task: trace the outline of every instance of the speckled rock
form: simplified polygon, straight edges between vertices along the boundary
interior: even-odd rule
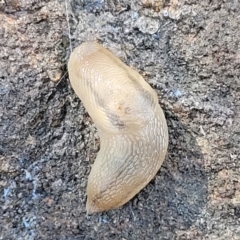
[[[193,240],[208,239],[213,240],[240,239],[239,221],[240,217],[240,153],[239,149],[240,139],[240,45],[240,5],[239,1],[207,1],[175,0],[167,1],[159,12],[146,8],[137,1],[119,0],[115,1],[89,0],[78,1],[46,0],[15,0],[13,1],[0,1],[0,192],[0,239],[72,239],[163,239]],[[127,64],[137,69],[157,92],[168,122],[170,138],[168,155],[161,169],[153,181],[131,201],[119,209],[87,217],[85,211],[87,178],[99,148],[99,139],[92,121],[71,88],[68,79],[66,63],[72,49],[89,38],[95,38],[118,56]]]

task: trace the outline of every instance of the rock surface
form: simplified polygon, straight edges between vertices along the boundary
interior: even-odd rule
[[[164,8],[157,12],[143,6],[138,1],[116,0],[51,1],[25,0],[0,1],[0,195],[0,239],[153,239],[177,239],[181,240],[204,239],[215,240],[240,239],[240,163],[239,158],[240,130],[240,1],[208,1],[178,0],[166,1]],[[168,122],[170,138],[169,153],[161,169],[153,181],[131,201],[119,209],[88,217],[85,210],[87,177],[99,149],[99,139],[94,125],[70,86],[67,73],[66,64],[71,50],[82,42],[94,38],[118,56],[127,64],[138,70],[157,92]]]

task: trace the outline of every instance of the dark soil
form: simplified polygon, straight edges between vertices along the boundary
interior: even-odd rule
[[[71,239],[118,239],[195,240],[202,239],[217,240],[240,239],[240,93],[240,4],[238,0],[207,0],[197,1],[191,0],[167,1],[164,8],[158,13],[139,5],[140,1],[115,0],[65,0],[2,0],[0,4],[0,202],[0,239],[28,239]],[[93,123],[77,97],[72,90],[68,78],[66,64],[73,47],[93,37],[121,58],[124,62],[138,70],[157,92],[168,122],[170,138],[168,155],[161,169],[155,178],[136,197],[119,209],[87,217],[85,208],[87,178],[99,148],[99,139]]]

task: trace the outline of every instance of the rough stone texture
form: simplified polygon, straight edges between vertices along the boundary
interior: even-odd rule
[[[122,239],[176,239],[180,240],[205,239],[213,240],[240,239],[240,163],[239,159],[240,129],[240,4],[238,0],[178,0],[166,1],[164,8],[158,13],[141,5],[139,1],[115,0],[74,0],[70,1],[6,0],[0,2],[0,192],[0,239]],[[90,38],[95,38],[129,65],[137,69],[156,90],[167,118],[170,136],[169,153],[161,169],[153,181],[131,201],[119,209],[86,217],[86,182],[92,164],[99,148],[99,140],[94,125],[80,102],[71,89],[66,71],[66,63],[72,48]]]

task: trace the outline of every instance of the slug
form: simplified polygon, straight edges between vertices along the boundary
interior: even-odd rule
[[[68,64],[68,68],[70,81],[73,88],[96,125],[100,138],[100,150],[90,172],[87,187],[87,199],[86,208],[88,214],[105,211],[117,208],[123,205],[131,199],[153,179],[160,167],[165,157],[168,145],[168,131],[166,121],[162,110],[158,102],[158,98],[156,93],[137,71],[129,67],[109,51],[96,42],[85,42],[76,48],[71,54]]]
[[[155,9],[154,10],[154,11],[159,12],[162,7],[163,9],[164,3],[165,5],[165,0],[142,0],[142,3],[143,7],[147,7]]]

